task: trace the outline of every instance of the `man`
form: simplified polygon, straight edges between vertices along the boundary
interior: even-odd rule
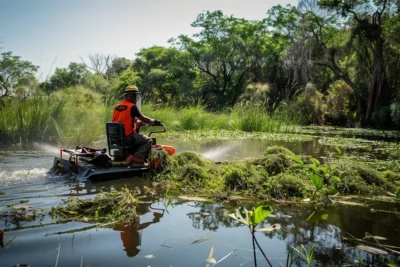
[[[146,159],[151,148],[152,143],[152,139],[150,137],[140,134],[136,133],[136,128],[138,123],[143,122],[150,125],[159,125],[162,123],[160,121],[150,118],[142,114],[140,110],[141,102],[141,97],[140,93],[138,89],[135,85],[130,85],[126,87],[124,94],[125,99],[115,107],[112,118],[112,122],[119,122],[124,125],[126,140],[128,146],[133,146],[131,145],[139,146],[133,155],[128,155],[126,161],[131,162],[147,165]]]

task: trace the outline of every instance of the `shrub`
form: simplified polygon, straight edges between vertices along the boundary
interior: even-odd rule
[[[292,104],[292,108],[295,112],[300,114],[306,118],[306,123],[321,124],[324,122],[324,111],[323,113],[324,107],[323,96],[316,88],[314,84],[308,83],[305,88],[304,92],[299,96],[297,98]]]
[[[331,84],[326,97],[326,103],[325,120],[336,125],[344,125],[348,119],[350,99],[353,97],[354,93],[352,88],[343,81],[337,81]]]

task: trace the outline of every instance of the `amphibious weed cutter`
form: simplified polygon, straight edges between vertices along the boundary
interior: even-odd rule
[[[138,164],[134,164],[124,161],[128,155],[133,153],[139,146],[128,146],[126,142],[125,133],[123,124],[116,122],[108,122],[106,126],[108,153],[106,148],[97,149],[82,146],[78,146],[74,149],[60,149],[60,153],[59,157],[55,157],[52,170],[55,173],[59,175],[70,174],[80,180],[90,180],[113,179],[127,177],[141,176],[143,173],[160,170],[164,163],[166,155],[163,153],[165,152],[172,156],[175,154],[175,147],[157,144],[155,137],[152,137],[153,143],[150,153],[150,162],[148,165]],[[149,138],[154,133],[166,132],[166,128],[164,124],[159,125],[164,129],[152,131],[148,134]]]

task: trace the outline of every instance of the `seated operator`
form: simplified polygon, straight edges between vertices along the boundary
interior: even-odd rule
[[[133,162],[146,165],[148,164],[146,160],[152,145],[152,140],[150,137],[140,134],[136,132],[136,128],[137,120],[141,120],[140,121],[150,125],[159,125],[162,123],[160,121],[150,118],[142,114],[140,110],[141,104],[141,97],[140,93],[138,89],[135,85],[130,85],[126,87],[124,94],[125,99],[115,107],[112,117],[112,122],[119,122],[123,124],[125,130],[126,142],[129,147],[133,145],[138,146],[137,150],[132,154],[128,155],[126,162]]]

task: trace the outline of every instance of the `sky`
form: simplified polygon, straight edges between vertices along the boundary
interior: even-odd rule
[[[259,20],[266,17],[267,10],[276,5],[297,5],[297,0],[152,0],[0,0],[0,51],[11,51],[15,55],[20,56],[22,60],[29,61],[40,67],[38,73],[38,79],[44,80],[54,72],[55,68],[67,68],[70,62],[82,62],[82,59],[88,62],[88,55],[101,54],[134,59],[136,54],[143,48],[148,48],[156,45],[168,47],[168,39],[184,34],[191,36],[200,30],[190,26],[201,12],[220,10],[226,15],[251,20]]]

